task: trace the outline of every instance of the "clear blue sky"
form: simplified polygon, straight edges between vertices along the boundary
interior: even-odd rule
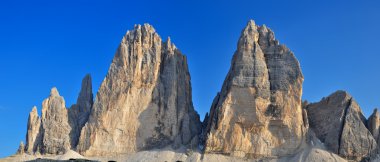
[[[229,68],[232,55],[235,50],[240,32],[249,19],[254,19],[257,24],[265,24],[275,31],[277,38],[294,52],[299,60],[305,77],[303,98],[312,101],[317,101],[338,89],[347,90],[354,96],[361,106],[366,116],[370,114],[373,108],[380,106],[380,39],[380,1],[317,1],[313,0],[285,1],[262,1],[192,0],[182,4],[178,1],[114,1],[35,1],[1,0],[0,5],[0,152],[0,157],[8,156],[16,151],[20,141],[25,140],[28,113],[35,104],[41,112],[41,103],[49,94],[51,87],[56,86],[65,99],[68,107],[75,102],[79,91],[82,77],[89,72],[93,77],[94,92],[95,94],[108,69],[117,47],[122,37],[128,29],[132,29],[134,24],[150,23],[154,26],[163,39],[169,36],[181,51],[188,57],[193,89],[193,101],[196,109],[202,117],[208,112],[213,98],[220,89]]]

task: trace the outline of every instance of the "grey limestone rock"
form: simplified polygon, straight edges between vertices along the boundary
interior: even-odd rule
[[[343,157],[354,160],[359,160],[371,154],[376,148],[377,143],[370,132],[366,127],[366,120],[359,106],[352,96],[344,91],[338,91],[316,103],[309,104],[306,109],[307,109],[310,128],[315,132],[317,136],[325,145],[327,149]]]

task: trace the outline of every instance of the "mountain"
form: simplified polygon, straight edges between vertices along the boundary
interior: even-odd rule
[[[94,98],[91,75],[84,76],[77,101],[74,105],[67,107],[65,101],[56,88],[52,88],[49,97],[43,101],[41,117],[38,114],[37,107],[33,107],[29,115],[27,126],[26,144],[21,142],[17,154],[0,161],[28,161],[40,158],[55,159],[85,158],[103,161],[227,161],[269,161],[273,162],[298,161],[380,161],[379,146],[380,115],[376,109],[369,119],[365,118],[358,103],[346,91],[338,91],[316,103],[301,102],[302,86],[304,79],[300,65],[293,52],[275,38],[273,31],[264,25],[259,26],[251,19],[242,31],[231,62],[231,66],[220,91],[216,96],[203,122],[200,121],[198,113],[193,108],[191,82],[186,56],[169,40],[164,41],[150,24],[135,25],[133,30],[127,32],[122,39],[111,63],[108,72]]]
[[[305,139],[306,129],[303,122],[301,103],[303,77],[299,63],[292,52],[285,46],[279,44],[279,41],[274,38],[274,34],[270,29],[265,26],[258,26],[251,20],[243,30],[239,39],[236,52],[234,54],[230,69],[225,80],[221,91],[216,97],[210,111],[210,116],[207,128],[208,133],[205,145],[205,151],[208,153],[216,153],[229,154],[235,156],[253,158],[273,156],[282,156],[296,153]]]
[[[127,32],[118,48],[107,75],[98,91],[90,117],[88,122],[81,132],[81,136],[78,147],[79,152],[85,155],[108,155],[124,153],[131,153],[154,148],[161,148],[170,145],[174,147],[179,147],[183,145],[196,147],[198,142],[198,134],[201,126],[198,115],[193,108],[190,78],[187,64],[187,60],[170,40],[163,42],[152,26],[148,24],[134,26],[134,30]]]
[[[366,127],[367,120],[364,116],[358,104],[351,95],[344,91],[338,91],[316,103],[310,104],[306,107],[308,113],[310,128],[315,132],[317,137],[324,143],[328,150],[348,159],[360,161],[364,157],[368,157],[373,153],[377,146],[377,143],[372,134]]]

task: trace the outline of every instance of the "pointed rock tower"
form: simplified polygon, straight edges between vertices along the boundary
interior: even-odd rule
[[[41,121],[38,115],[37,108],[35,105],[32,109],[32,110],[29,115],[27,127],[26,144],[25,148],[25,152],[30,154],[34,154],[34,153],[37,149],[41,137],[39,135]]]
[[[265,26],[257,26],[252,19],[243,30],[239,39],[236,52],[233,57],[230,69],[225,80],[221,91],[216,97],[210,111],[210,116],[207,128],[208,134],[205,145],[205,152],[227,154],[234,156],[252,158],[282,156],[295,153],[300,147],[304,140],[306,129],[303,124],[301,102],[303,77],[299,63],[292,52],[286,47],[280,44],[274,37],[274,33]]]
[[[125,153],[131,153],[147,149],[164,147],[170,145],[174,147],[196,145],[198,141],[198,135],[200,128],[199,116],[194,110],[192,103],[192,99],[190,79],[186,58],[171,42],[169,38],[167,42],[163,42],[152,26],[148,24],[134,26],[134,30],[127,32],[121,42],[110,67],[108,73],[101,86],[97,94],[90,117],[88,122],[82,130],[78,147],[79,152],[87,156],[96,155],[98,156]]]
[[[65,101],[63,97],[59,93],[55,87],[51,89],[49,97],[43,101],[42,106],[41,129],[40,129],[42,140],[40,151],[45,154],[62,154],[71,149],[70,138],[69,134],[71,130],[68,119],[68,115],[67,110],[65,106]]]

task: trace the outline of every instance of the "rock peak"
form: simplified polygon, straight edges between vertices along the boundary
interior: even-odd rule
[[[87,73],[83,79],[84,80],[90,80],[91,82],[92,76],[91,78],[91,74],[88,73],[88,75]]]
[[[378,112],[378,108],[375,108],[373,112],[373,114],[377,114]]]
[[[171,39],[169,35],[167,39],[167,44],[171,44]]]
[[[39,113],[37,111],[37,107],[35,106],[33,106],[31,113],[35,114]]]
[[[82,129],[77,150],[84,155],[132,153],[138,151],[155,148],[161,148],[170,145],[174,147],[179,147],[183,145],[190,146],[196,146],[200,127],[199,115],[195,112],[191,102],[191,92],[190,77],[187,66],[186,57],[179,52],[169,38],[165,43],[152,26],[148,24],[142,25],[135,25],[134,29],[128,32],[124,37],[116,53],[107,75],[98,91],[96,98],[93,104],[91,113],[88,121]],[[116,133],[113,135],[102,133],[105,130]],[[121,141],[116,144],[111,141]],[[137,137],[129,138],[133,136],[138,133]],[[153,116],[150,114],[157,114]]]
[[[138,30],[151,31],[153,34],[155,31],[155,30],[153,26],[148,23],[144,23],[143,25],[139,24],[135,24],[134,26],[134,30]]]
[[[243,31],[248,31],[248,33],[244,32],[242,33],[247,34],[254,32],[257,32],[257,27],[258,27],[254,21],[255,20],[252,20],[248,21],[248,22],[246,26]]]
[[[171,52],[168,53],[170,54],[175,53],[173,52],[177,49],[174,43],[171,42],[171,38],[169,37],[168,37],[166,42],[164,43],[165,45],[166,50],[171,51]]]
[[[37,106],[33,106],[32,110],[29,115],[30,116],[38,116]]]
[[[351,99],[352,97],[347,91],[341,90],[339,90],[335,92],[328,96],[328,98],[342,98]]]
[[[248,21],[247,26],[256,26],[256,24],[254,20],[252,19]]]
[[[376,143],[375,139],[378,134],[378,127],[380,123],[377,116],[372,116],[369,122],[367,122],[360,107],[353,97],[345,91],[339,90],[330,95],[319,102],[311,104],[306,107],[307,111],[310,127],[315,133],[318,138],[323,142],[328,150],[347,158],[360,158],[373,151],[376,147]]]
[[[82,83],[80,95],[81,97],[82,93],[84,93],[91,94],[92,96],[92,79],[90,74],[88,74],[82,79]]]
[[[51,89],[50,96],[52,97],[56,97],[60,96],[60,95],[56,87],[54,87]]]

